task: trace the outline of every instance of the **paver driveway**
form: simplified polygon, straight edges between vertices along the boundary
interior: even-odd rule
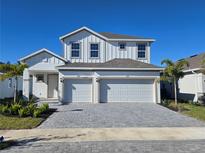
[[[185,116],[170,110],[166,108],[156,104],[146,103],[107,103],[105,104],[75,104],[56,106],[59,109],[55,113],[48,118],[44,123],[39,126],[39,128],[96,128],[117,127],[194,127],[205,126],[205,123],[197,120],[190,117]]]

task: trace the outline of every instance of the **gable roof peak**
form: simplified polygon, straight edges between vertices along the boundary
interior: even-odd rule
[[[43,52],[46,52],[64,61],[65,62],[67,62],[67,60],[60,56],[51,51],[46,48],[42,48],[38,50],[37,51],[30,54],[26,56],[19,59],[20,63],[21,62],[31,57],[39,54]]]
[[[150,38],[146,38],[134,36],[132,36],[124,34],[116,34],[108,32],[97,32],[85,26],[84,26],[80,28],[64,35],[58,38],[62,41],[66,38],[79,32],[83,30],[85,30],[105,40],[110,41],[145,41],[154,42],[155,40]]]

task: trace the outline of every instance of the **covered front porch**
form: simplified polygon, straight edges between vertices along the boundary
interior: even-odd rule
[[[46,70],[42,71],[29,69],[25,69],[24,71],[23,78],[23,94],[26,99],[30,99],[32,95],[32,97],[38,98],[41,100],[58,100],[58,80],[59,76],[57,71],[50,71]]]

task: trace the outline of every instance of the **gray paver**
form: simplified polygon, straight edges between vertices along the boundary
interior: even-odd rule
[[[170,152],[174,153],[179,152],[194,152],[196,153],[201,152],[205,152],[205,140],[192,140],[188,141],[113,141],[101,142],[103,141],[95,142],[78,142],[70,143],[66,142],[50,143],[32,143],[28,142],[18,146],[14,146],[8,149],[0,151],[5,153],[10,152],[16,152],[20,153],[25,152],[31,153],[30,152],[36,153],[45,152],[62,152],[60,153],[67,152],[73,152],[71,153],[78,152],[131,152],[154,152],[152,153],[161,152]]]
[[[56,106],[59,109],[55,113],[48,118],[45,122],[41,124],[38,128],[89,128],[122,127],[194,127],[205,126],[205,123],[197,120],[193,118],[185,116],[161,106],[156,104],[148,103],[108,103],[104,104],[75,104]]]

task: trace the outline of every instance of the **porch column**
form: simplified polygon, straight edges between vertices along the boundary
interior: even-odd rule
[[[154,99],[155,97],[154,102],[156,103],[160,103],[161,101],[160,87],[160,82],[158,78],[157,77],[154,81]]]
[[[93,77],[92,80],[92,103],[95,104],[99,103],[99,82],[97,78],[98,77]]]
[[[24,99],[29,100],[30,86],[30,76],[28,68],[26,68],[25,70],[24,68],[23,77],[23,93]]]
[[[59,73],[59,77],[58,82],[59,83],[58,90],[58,99],[60,104],[63,104],[64,99],[63,101],[64,95],[64,80],[63,76]]]

